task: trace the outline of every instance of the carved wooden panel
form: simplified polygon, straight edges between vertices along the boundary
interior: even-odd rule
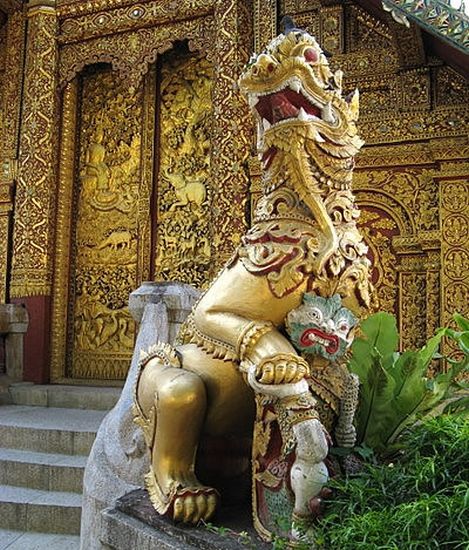
[[[134,323],[127,308],[129,294],[139,283],[139,274],[137,268],[138,216],[138,201],[141,176],[141,154],[143,89],[130,87],[109,69],[87,71],[82,77],[81,96],[78,119],[77,168],[75,176],[74,219],[70,297],[69,332],[70,359],[69,374],[74,378],[116,379],[125,377],[134,342]]]
[[[150,70],[141,84],[135,88],[108,66],[101,64],[86,69],[78,79],[66,86],[63,98],[62,137],[59,177],[61,190],[58,198],[57,229],[56,282],[54,286],[52,368],[53,380],[109,380],[125,378],[133,348],[135,327],[127,308],[129,294],[144,280],[180,280],[201,287],[209,280],[212,242],[211,197],[211,131],[213,123],[211,97],[213,78],[212,66],[202,55],[190,53],[183,47],[166,53]],[[67,327],[62,326],[64,314],[68,318]]]
[[[442,317],[445,324],[453,324],[451,317],[455,311],[469,318],[469,184],[467,178],[456,178],[440,182],[440,206],[442,229],[442,311]],[[445,350],[451,357],[459,354],[452,342],[445,342]]]
[[[205,58],[189,54],[179,55],[174,51],[163,57],[160,71],[158,75],[160,92],[158,116],[159,136],[157,151],[158,169],[156,176],[157,195],[155,248],[156,252],[153,272],[155,280],[176,280],[200,287],[207,283],[210,273],[212,229],[210,221],[212,192],[211,171],[211,149],[213,68]]]

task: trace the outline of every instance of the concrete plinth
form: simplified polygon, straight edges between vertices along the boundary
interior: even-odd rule
[[[176,525],[172,522],[158,515],[152,507],[146,491],[142,489],[132,492],[119,499],[114,507],[106,509],[103,513],[101,538],[102,548],[109,550],[127,550],[133,548],[140,550],[191,550],[195,549],[212,550],[246,550],[246,548],[256,548],[256,550],[267,550],[272,546],[265,543],[258,537],[253,528],[250,506],[222,507],[217,517],[211,524],[194,527],[180,524]]]
[[[28,313],[25,308],[17,304],[0,304],[0,335],[4,336],[5,346],[5,354],[6,374],[12,380],[22,380],[23,376],[23,339],[28,327],[29,320]]]
[[[103,550],[107,548],[101,541],[102,530],[106,527],[102,524],[101,513],[104,509],[114,504],[119,497],[144,485],[144,475],[149,469],[149,457],[141,430],[134,424],[132,411],[133,393],[140,353],[158,342],[172,342],[181,324],[186,318],[199,295],[197,291],[188,285],[180,283],[145,283],[130,295],[129,308],[134,318],[140,325],[131,365],[126,382],[119,400],[113,409],[108,413],[100,427],[85,469],[82,519],[81,528],[81,550]],[[137,545],[128,548],[145,548]]]

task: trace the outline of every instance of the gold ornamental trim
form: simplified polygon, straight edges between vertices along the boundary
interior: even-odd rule
[[[235,348],[224,342],[208,336],[198,329],[192,315],[187,320],[184,326],[184,343],[194,343],[202,349],[210,354],[215,358],[224,360],[225,361],[236,361],[238,358]]]
[[[30,18],[27,31],[27,49],[25,58],[24,81],[22,104],[23,114],[19,136],[18,173],[16,189],[13,246],[11,275],[12,283],[12,295],[50,295],[52,283],[52,266],[54,210],[56,183],[57,109],[58,105],[55,84],[58,54],[55,39],[56,25],[55,18]]]
[[[213,13],[213,2],[194,2],[190,0],[180,0],[176,3],[171,0],[163,0],[134,4],[126,3],[122,5],[104,5],[100,2],[95,3],[94,9],[89,7],[89,3],[84,4],[85,11],[70,13],[64,13],[63,9],[58,10],[60,21],[60,32],[59,39],[61,43],[67,44],[92,38],[101,38],[107,35],[112,35],[126,31],[131,31],[163,25],[167,25],[198,18],[199,19],[209,16]]]
[[[235,346],[240,361],[244,361],[250,354],[259,340],[267,333],[275,329],[273,323],[269,322],[258,322],[254,321],[247,324],[242,331]]]
[[[60,34],[58,41],[61,45],[61,52],[59,66],[59,86],[63,87],[66,83],[74,78],[86,65],[102,62],[111,64],[114,70],[118,71],[121,77],[126,79],[129,85],[138,86],[143,76],[148,72],[149,68],[156,60],[158,56],[171,49],[176,41],[187,40],[190,51],[198,51],[206,53],[208,57],[213,54],[213,19],[210,15],[206,17],[168,23],[164,25],[141,29],[129,28],[127,32],[115,32],[107,34],[101,33],[89,39],[68,42],[63,40]]]
[[[55,381],[65,376],[67,319],[67,311],[69,291],[69,246],[71,235],[71,226],[70,215],[72,208],[75,161],[77,114],[78,84],[76,79],[66,85],[63,95],[63,108],[61,130],[60,159],[59,170],[59,187],[56,222],[55,255],[55,276],[53,288],[52,315],[51,364],[51,380]]]
[[[3,162],[1,178],[10,181],[17,178],[18,174],[17,158],[18,154],[19,133],[18,131],[20,120],[21,102],[22,98],[18,90],[21,89],[24,67],[26,19],[22,11],[17,11],[9,15],[7,26],[6,57],[1,86],[2,90],[2,134],[0,143]]]
[[[44,283],[21,283],[17,284],[13,282],[10,287],[10,296],[13,298],[34,297],[37,296],[50,296],[51,292],[51,285]]]
[[[27,17],[30,18],[34,17],[38,15],[51,15],[56,16],[56,9],[55,4],[56,4],[55,0],[30,0],[27,7]]]

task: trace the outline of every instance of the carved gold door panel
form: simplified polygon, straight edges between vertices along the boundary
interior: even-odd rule
[[[207,283],[210,277],[211,243],[210,203],[211,195],[210,160],[211,148],[212,100],[213,69],[206,59],[188,53],[173,51],[163,57],[159,74],[159,100],[158,113],[159,131],[158,158],[156,218],[154,275],[160,280],[176,280],[200,287]]]
[[[61,190],[58,197],[56,275],[53,300],[52,374],[53,381],[84,380],[119,380],[125,378],[130,362],[135,336],[135,327],[127,308],[129,295],[144,280],[178,280],[200,287],[207,283],[210,277],[212,230],[210,217],[211,181],[212,69],[207,60],[179,46],[166,54],[152,67],[139,87],[131,87],[106,65],[88,69],[65,89],[63,102],[62,131],[59,178]]]
[[[129,295],[149,275],[150,253],[150,217],[151,175],[154,126],[154,72],[138,87],[131,87],[107,66],[95,66],[84,71],[80,77],[66,87],[64,94],[57,232],[56,280],[54,291],[52,353],[52,378],[56,380],[117,380],[125,378],[131,359],[135,334],[135,325],[127,307]]]
[[[87,74],[82,80],[79,116],[76,208],[76,222],[73,236],[71,302],[72,309],[69,319],[69,344],[71,348],[69,372],[73,378],[120,379],[125,377],[133,347],[135,327],[127,307],[129,293],[135,289],[140,278],[138,271],[139,190],[141,182],[141,155],[143,88],[134,89],[118,79],[110,69]]]

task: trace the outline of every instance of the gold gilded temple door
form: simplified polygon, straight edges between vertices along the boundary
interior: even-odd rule
[[[213,71],[211,65],[205,58],[180,51],[172,51],[162,57],[159,69],[157,121],[158,131],[158,144],[156,154],[156,176],[157,188],[154,217],[153,248],[155,252],[152,264],[152,273],[157,280],[176,280],[201,288],[210,281],[213,234],[211,215],[212,193],[211,163],[212,105]]]
[[[125,378],[133,347],[135,327],[127,307],[129,294],[147,274],[150,213],[148,207],[152,176],[147,174],[144,161],[147,132],[153,132],[152,123],[146,129],[144,121],[150,106],[146,104],[146,96],[151,76],[138,87],[127,86],[109,66],[103,64],[86,68],[64,91],[57,222],[57,242],[56,273],[53,302],[52,375],[54,381],[75,379],[84,381],[117,380]]]
[[[205,59],[183,52],[165,54],[137,87],[130,86],[105,64],[88,67],[64,89],[57,217],[57,245],[53,308],[53,323],[51,377],[53,381],[94,383],[124,380],[129,367],[135,338],[135,326],[127,307],[129,294],[145,280],[179,280],[199,286],[207,281],[211,254],[209,221],[210,175],[211,67]]]

